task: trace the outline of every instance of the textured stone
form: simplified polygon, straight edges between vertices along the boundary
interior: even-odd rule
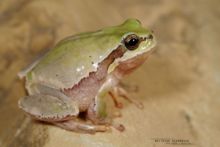
[[[27,147],[31,146],[38,147],[54,147],[63,146],[67,147],[78,146],[98,146],[102,147],[121,146],[170,146],[172,145],[156,141],[155,138],[166,138],[187,140],[195,146],[208,147],[218,147],[220,144],[219,138],[220,134],[220,117],[219,113],[220,109],[220,89],[220,70],[219,66],[220,60],[219,44],[220,32],[220,12],[218,0],[183,1],[177,0],[140,0],[132,1],[114,0],[110,1],[94,0],[76,1],[68,0],[40,0],[36,1],[26,0],[9,0],[0,2],[0,110],[1,117],[0,126],[0,146],[7,147],[5,146]],[[17,102],[19,98],[25,95],[24,82],[17,79],[16,73],[61,39],[69,35],[85,31],[95,30],[105,26],[116,25],[122,22],[129,17],[139,18],[143,25],[153,29],[158,39],[158,44],[155,51],[146,63],[124,81],[132,85],[138,85],[139,89],[138,93],[133,93],[133,97],[143,102],[145,107],[144,110],[139,110],[135,106],[123,101],[125,105],[121,112],[123,116],[114,121],[124,124],[126,128],[125,132],[121,133],[113,129],[109,132],[103,133],[98,133],[94,135],[69,132],[53,126],[33,121],[25,115],[17,106]],[[184,145],[175,145],[179,147]]]

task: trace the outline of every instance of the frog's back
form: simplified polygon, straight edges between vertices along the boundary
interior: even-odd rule
[[[76,84],[83,78],[89,76],[89,73],[97,70],[98,64],[106,58],[113,50],[117,48],[118,43],[115,35],[106,35],[100,31],[101,32],[88,33],[67,38],[59,43],[44,56],[39,62],[35,64],[32,68],[27,74],[27,81],[36,82],[42,82],[55,88],[60,88],[62,89],[67,88],[71,88],[75,84]]]

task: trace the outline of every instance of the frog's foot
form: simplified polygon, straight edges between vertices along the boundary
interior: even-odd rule
[[[26,113],[30,115],[34,118],[38,120],[50,122],[62,121],[67,120],[73,117],[78,115],[79,111],[78,106],[74,101],[70,100],[65,100],[58,98],[54,96],[43,94],[34,94],[36,95],[32,95],[24,97],[19,101],[19,107],[25,111]]]
[[[134,106],[136,106],[141,109],[145,108],[144,107],[142,103],[131,98],[130,98],[128,93],[123,87],[119,86],[115,86],[112,90],[111,92],[113,96],[114,94],[114,99],[118,96],[122,97],[132,103],[136,105]]]
[[[112,126],[117,130],[121,132],[125,131],[125,128],[123,124],[116,123],[112,123]]]
[[[117,130],[122,132],[123,130],[124,132],[125,128],[122,124],[120,124],[113,122],[111,117],[107,116],[99,115],[101,114],[97,113],[96,109],[94,109],[94,105],[96,104],[91,104],[87,112],[87,119],[91,120],[94,124],[103,124],[109,126],[111,126]],[[121,113],[113,113],[113,117],[120,117],[121,115]]]
[[[104,124],[108,126],[111,126],[117,130],[121,132],[123,132],[125,129],[124,125],[117,123],[114,122],[110,119],[109,118],[101,119],[94,114],[93,113],[91,117],[91,113],[89,117],[88,115],[88,119],[90,119],[93,123],[98,124]],[[122,115],[120,114],[116,116],[114,114],[114,117],[118,117]]]
[[[109,95],[110,95],[114,103],[115,107],[119,108],[123,108],[123,105],[120,101],[119,103],[115,95],[112,91],[109,91]]]
[[[88,133],[105,132],[111,129],[110,128],[108,125],[102,125],[88,124],[90,123],[83,122],[77,119],[73,119],[75,120],[71,120],[60,122],[56,122],[52,124],[56,124],[54,125],[58,126],[66,130],[78,132],[87,133]]]

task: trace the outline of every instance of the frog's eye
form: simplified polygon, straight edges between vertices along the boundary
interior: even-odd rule
[[[140,38],[136,35],[135,34],[131,34],[129,35],[123,40],[125,47],[129,50],[135,50],[138,46],[140,42]]]

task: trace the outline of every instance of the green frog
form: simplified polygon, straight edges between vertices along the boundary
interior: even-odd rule
[[[153,32],[143,27],[139,21],[135,19],[127,19],[125,22],[117,26],[106,27],[97,31],[84,33],[68,37],[62,40],[38,60],[29,66],[26,70],[22,71],[18,74],[20,78],[25,77],[26,81],[26,88],[29,94],[19,100],[19,107],[35,119],[51,123],[67,130],[90,133],[107,131],[114,123],[110,121],[106,110],[107,104],[105,100],[106,94],[110,93],[114,98],[115,103],[118,104],[115,98],[119,95],[128,98],[128,94],[123,87],[119,86],[119,83],[122,78],[136,69],[147,59],[156,43],[155,37]],[[78,117],[83,113],[85,115],[85,119],[83,120]],[[124,130],[122,125],[118,125],[116,128],[120,130]]]

